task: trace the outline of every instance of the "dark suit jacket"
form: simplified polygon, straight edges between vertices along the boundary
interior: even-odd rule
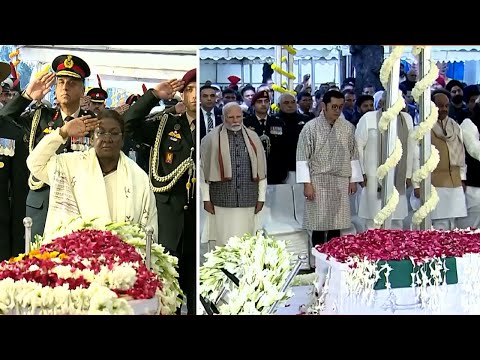
[[[188,219],[193,219],[190,224],[185,222],[185,211],[196,212],[195,199],[192,195],[194,183],[187,198],[186,184],[188,179],[188,173],[185,173],[168,192],[155,192],[158,215],[158,239],[167,249],[175,253],[179,252],[178,247],[185,227],[190,227],[191,233],[195,234],[195,216],[189,216]],[[195,158],[195,145],[186,115],[178,116],[168,114],[168,120],[165,126],[158,150],[157,169],[159,176],[165,176],[169,174],[191,155]],[[134,140],[148,144],[152,146],[152,158],[161,116],[153,118],[145,119],[153,107],[159,102],[150,89],[124,114],[125,128],[127,135],[131,135]],[[151,183],[157,187],[166,185],[166,183],[159,183],[151,176]],[[190,246],[195,246],[195,239],[183,239]],[[180,136],[179,140],[169,134],[177,129]],[[171,164],[166,159],[168,153],[172,153],[173,157]],[[149,169],[152,167],[150,159]]]
[[[214,108],[214,118],[213,116],[214,122],[214,127],[215,127],[223,123],[222,116],[222,112],[219,108],[215,107]],[[206,136],[206,132],[205,121],[203,114],[203,112],[200,108],[200,141]]]

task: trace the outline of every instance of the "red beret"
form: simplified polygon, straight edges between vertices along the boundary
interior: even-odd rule
[[[197,81],[196,80],[196,68],[190,70],[183,76],[182,81],[184,81],[184,86],[187,86],[189,83]],[[183,90],[182,91],[183,93]]]
[[[262,91],[255,93],[253,97],[252,98],[251,104],[253,105],[255,104],[257,100],[262,99],[266,99],[270,100],[269,92],[265,90],[262,90]]]
[[[92,102],[96,102],[103,103],[108,97],[108,93],[104,90],[100,88],[93,88],[89,90],[86,95],[90,97]]]

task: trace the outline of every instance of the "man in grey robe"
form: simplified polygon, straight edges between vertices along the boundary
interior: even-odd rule
[[[358,150],[354,138],[355,127],[343,117],[342,112],[345,100],[342,93],[331,89],[323,97],[323,103],[324,109],[317,118],[313,119],[305,125],[300,134],[297,147],[296,164],[297,183],[304,183],[305,206],[304,221],[303,227],[312,231],[312,242],[313,246],[320,244],[340,235],[340,230],[351,227],[350,202],[348,197],[356,192],[357,182],[363,182],[362,172],[358,158]]]

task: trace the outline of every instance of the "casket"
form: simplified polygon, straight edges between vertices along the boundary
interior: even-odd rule
[[[387,288],[384,276],[377,280],[372,291],[355,292],[352,288],[350,275],[352,270],[348,264],[339,262],[314,248],[312,253],[315,258],[316,271],[323,300],[322,314],[392,315],[447,314],[475,314],[480,313],[480,296],[478,278],[480,267],[477,254],[471,254],[460,257],[444,258],[447,270],[441,274],[444,281],[442,285],[412,286],[413,263],[409,260],[393,261],[387,262],[392,269],[389,278],[390,288]]]

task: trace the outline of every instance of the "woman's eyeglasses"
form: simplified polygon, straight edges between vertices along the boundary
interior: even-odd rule
[[[122,132],[106,132],[101,130],[97,130],[96,129],[95,134],[98,138],[103,140],[109,137],[113,140],[117,140],[122,136]]]

